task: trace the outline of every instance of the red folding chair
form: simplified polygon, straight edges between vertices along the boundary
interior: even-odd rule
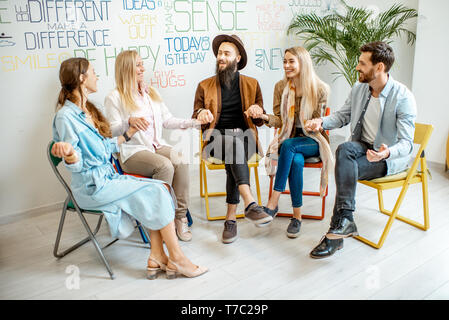
[[[328,187],[326,187],[326,191],[324,196],[322,197],[321,210],[321,215],[309,215],[301,214],[302,218],[307,219],[323,220],[325,215],[325,204],[326,198],[328,194]],[[318,168],[321,170],[323,166],[322,160],[316,157],[306,158],[305,161],[304,168]],[[316,196],[320,197],[320,191],[303,191],[303,196]],[[273,184],[274,176],[270,176],[269,198],[271,197],[273,189]],[[293,213],[282,212],[278,212],[277,216],[292,217]],[[325,116],[328,116],[330,113],[330,109],[328,106],[325,111]],[[286,190],[281,194],[290,194],[290,190]],[[329,133],[327,130],[326,132],[328,135]]]

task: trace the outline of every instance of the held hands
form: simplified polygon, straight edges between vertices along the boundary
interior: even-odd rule
[[[211,123],[214,119],[214,117],[212,113],[208,109],[204,109],[198,114],[197,119],[202,125],[204,124]]]
[[[376,151],[369,149],[366,154],[368,162],[377,162],[389,157],[390,153],[388,146],[384,144],[381,144],[379,151],[376,152]]]
[[[320,118],[314,118],[316,119],[307,120],[305,124],[304,125],[304,129],[309,132],[309,131],[316,132],[320,131],[322,128],[322,124],[323,120]]]
[[[131,137],[138,131],[140,130],[138,128],[134,126],[129,126],[131,127],[127,130],[127,134],[130,138]]]
[[[131,125],[130,126],[122,135],[118,136],[117,140],[117,144],[120,145],[125,142],[127,141],[125,137],[126,134],[130,139],[139,129],[135,126]]]
[[[264,117],[263,109],[259,106],[255,104],[253,105],[252,105],[243,113],[248,117],[250,117],[255,119],[264,118],[263,115]]]
[[[57,142],[53,144],[51,151],[52,155],[59,158],[64,158],[66,163],[71,164],[78,162],[78,158],[75,151],[73,147],[70,143],[64,142]]]
[[[149,125],[149,122],[143,117],[130,117],[128,122],[130,127],[132,128],[133,127],[138,130],[135,131],[137,131],[139,130],[146,131]],[[133,135],[135,133],[134,131]]]

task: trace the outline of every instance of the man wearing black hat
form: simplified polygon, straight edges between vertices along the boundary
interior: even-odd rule
[[[264,111],[261,89],[256,79],[240,74],[238,70],[244,69],[247,62],[247,56],[242,42],[237,35],[218,35],[213,41],[212,45],[216,60],[216,75],[201,81],[198,86],[196,91],[192,118],[198,119],[202,123],[204,146],[202,151],[204,160],[213,158],[224,161],[227,175],[226,186],[226,194],[227,212],[222,239],[223,243],[231,243],[237,239],[236,211],[240,194],[243,198],[245,206],[245,217],[256,225],[271,221],[272,217],[266,213],[255,201],[251,193],[249,182],[249,171],[246,161],[263,158],[263,152],[258,139],[257,127],[264,124],[263,120],[258,118]]]

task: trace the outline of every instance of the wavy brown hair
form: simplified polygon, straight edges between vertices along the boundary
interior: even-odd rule
[[[85,74],[89,67],[89,61],[84,58],[70,58],[64,61],[63,61],[60,67],[59,76],[61,87],[56,107],[56,111],[60,109],[65,103],[68,100],[79,106],[82,105],[83,101],[79,101],[79,98],[73,92],[78,91],[80,97],[84,96],[81,89],[80,75]],[[101,135],[108,138],[112,137],[109,123],[100,111],[88,100],[86,100],[86,108],[90,113],[94,124]]]

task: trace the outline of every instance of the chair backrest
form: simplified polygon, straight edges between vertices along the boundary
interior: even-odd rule
[[[406,178],[406,182],[412,178],[416,173],[420,161],[421,163],[421,169],[423,172],[423,174],[428,174],[424,171],[426,171],[426,164],[424,150],[429,142],[434,126],[429,124],[415,123],[414,142],[415,144],[419,144],[420,146],[417,153],[415,158],[409,171]]]
[[[431,125],[419,123],[415,123],[414,142],[416,144],[424,145],[424,149],[425,148],[430,138],[431,134],[433,130],[433,126]]]
[[[326,107],[324,114],[324,116],[329,116],[330,114],[330,107]],[[328,136],[329,136],[329,130],[327,130],[325,131]]]
[[[51,166],[53,171],[60,182],[62,184],[68,195],[68,199],[66,201],[65,205],[67,205],[68,201],[71,200],[74,206],[79,210],[80,210],[80,208],[77,203],[69,186],[59,171],[58,166],[61,162],[63,158],[59,158],[52,155],[51,151],[52,147],[55,142],[54,141],[50,141],[47,148],[47,157]]]

